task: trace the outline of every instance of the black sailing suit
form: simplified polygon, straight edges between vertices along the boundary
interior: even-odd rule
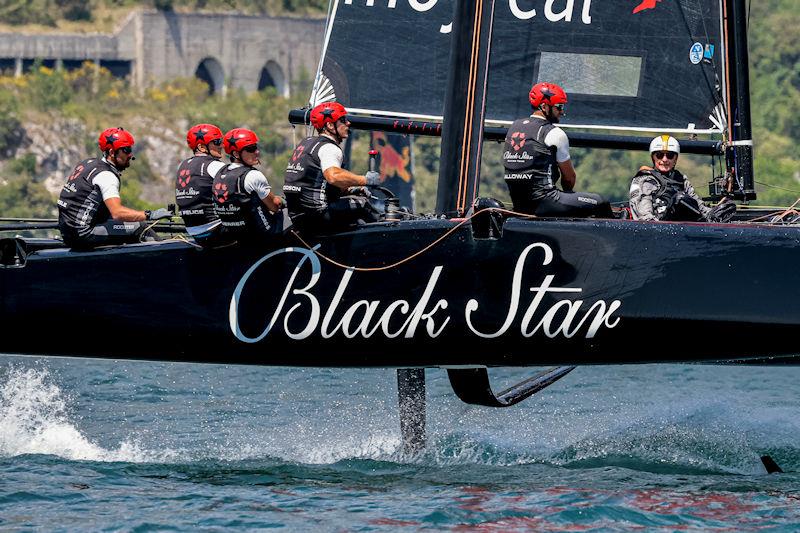
[[[213,180],[212,190],[215,212],[221,221],[223,240],[230,242],[235,241],[251,243],[256,242],[262,242],[282,233],[284,227],[282,211],[273,215],[263,203],[256,191],[250,192],[246,190],[245,183],[248,173],[257,169],[246,165],[235,165],[231,164],[219,170]]]
[[[584,192],[565,192],[556,188],[555,184],[561,176],[556,157],[556,146],[546,146],[544,139],[555,127],[549,120],[535,116],[517,120],[511,125],[506,136],[503,157],[505,171],[504,178],[516,211],[543,217],[583,217],[596,216],[606,218],[614,218],[609,204],[601,195]]]
[[[96,246],[139,242],[144,226],[141,222],[125,222],[112,219],[110,213],[103,200],[100,186],[94,184],[94,179],[100,172],[109,171],[119,179],[121,173],[115,166],[100,158],[91,158],[78,163],[62,189],[58,202],[59,214],[59,225],[65,244],[73,248],[91,248]]]
[[[324,135],[306,138],[299,143],[292,155],[286,168],[284,191],[290,216],[300,227],[314,232],[341,230],[362,220],[366,222],[375,222],[377,218],[365,196],[349,195],[337,187],[328,183],[321,169],[319,150],[327,144],[339,145],[334,140]]]
[[[633,178],[629,192],[630,198],[630,206],[634,220],[696,221],[705,220],[712,209],[703,204],[702,200],[694,190],[689,180],[680,172],[674,169],[666,175],[656,169],[644,166]]]
[[[221,237],[221,228],[220,219],[215,212],[212,194],[213,175],[209,171],[210,164],[219,160],[207,154],[197,154],[181,162],[176,173],[175,191],[176,201],[187,230],[199,244],[212,246],[218,243]]]

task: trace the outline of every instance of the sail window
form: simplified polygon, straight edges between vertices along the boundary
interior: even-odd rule
[[[543,51],[540,55],[538,72],[536,82],[550,81],[562,85],[569,94],[581,94],[599,96],[634,97],[638,96],[642,73],[643,57],[598,54],[549,52]]]

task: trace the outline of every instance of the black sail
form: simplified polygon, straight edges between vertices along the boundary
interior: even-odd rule
[[[506,122],[530,112],[527,95],[532,84],[540,80],[562,84],[570,96],[566,125],[621,129],[718,132],[725,128],[722,108],[724,69],[720,3],[703,0],[631,0],[627,1],[571,0],[503,0],[497,2],[490,65],[487,113],[487,122]],[[373,2],[355,0],[337,3],[322,71],[334,88],[327,95],[358,111],[393,116],[442,118],[446,82],[453,0],[396,0]]]

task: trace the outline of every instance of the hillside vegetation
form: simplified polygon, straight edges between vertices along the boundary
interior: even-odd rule
[[[275,189],[282,185],[283,170],[294,143],[306,133],[304,127],[295,131],[286,121],[287,110],[302,105],[310,85],[310,78],[293,87],[294,99],[286,100],[271,90],[249,94],[231,90],[225,97],[209,95],[206,85],[196,79],[176,79],[141,92],[88,62],[82,69],[69,73],[38,66],[22,77],[0,76],[0,215],[5,216],[54,216],[54,198],[70,168],[81,159],[97,153],[96,136],[104,127],[122,125],[137,137],[137,159],[125,175],[122,200],[135,207],[151,207],[171,202],[173,169],[187,154],[184,131],[195,122],[214,122],[224,129],[239,126],[253,128],[262,139],[264,169]],[[760,205],[788,205],[800,198],[800,13],[796,9],[796,0],[764,0],[752,3],[750,29],[752,106],[756,146],[756,180]],[[631,174],[648,160],[647,153],[573,149],[580,189],[600,192],[615,201],[625,200]],[[272,13],[322,11],[324,4],[297,0],[265,0],[206,2],[202,0],[139,2],[97,0],[88,4],[98,12],[142,5],[167,9],[207,9],[212,7]],[[0,1],[0,21],[35,21],[29,17],[51,17],[37,22],[59,25],[68,18],[80,18],[80,3],[69,0]],[[418,211],[433,210],[438,169],[438,139],[426,138],[415,142]],[[499,144],[486,143],[481,194],[508,199],[501,177]],[[683,156],[680,165],[702,194],[714,171],[707,158]],[[362,133],[353,151],[355,171],[363,171],[366,164],[366,140]]]
[[[112,31],[127,13],[135,8],[147,8],[165,11],[239,12],[249,14],[284,15],[306,15],[311,14],[324,15],[327,4],[327,0],[128,0],[0,0],[0,24],[11,30],[22,27],[26,31],[45,31],[52,29],[81,32],[90,31]]]

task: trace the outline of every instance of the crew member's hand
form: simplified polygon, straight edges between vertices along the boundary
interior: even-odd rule
[[[279,196],[276,195],[274,199],[276,204],[279,209],[283,209],[286,208],[286,201],[283,197]]]
[[[371,193],[367,187],[363,186],[354,186],[347,189],[348,194],[355,195],[363,196],[369,199],[373,197],[372,193]]]
[[[731,199],[726,199],[726,200],[711,209],[711,210],[706,217],[709,222],[728,222],[733,217],[736,212],[736,205]]]
[[[153,211],[145,210],[146,220],[151,220],[149,221],[164,219],[168,219],[174,216],[172,212],[165,208],[160,208]]]
[[[366,182],[365,186],[370,187],[375,187],[380,186],[380,176],[379,172],[370,170],[365,174]]]

